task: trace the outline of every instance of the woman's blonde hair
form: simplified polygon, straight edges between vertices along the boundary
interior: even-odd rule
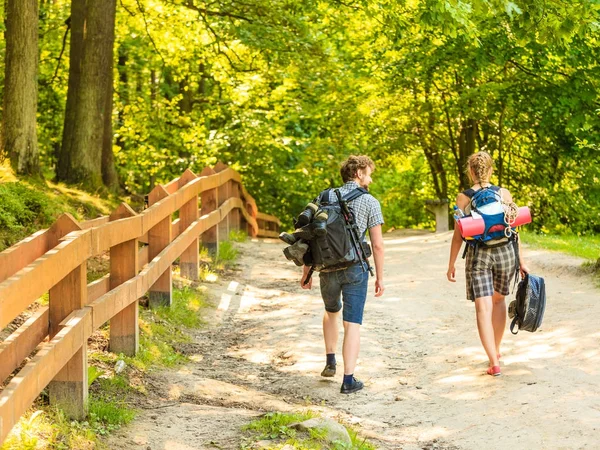
[[[471,182],[481,184],[482,182],[489,183],[493,166],[493,161],[490,155],[487,152],[481,151],[471,155],[467,161],[466,172]]]

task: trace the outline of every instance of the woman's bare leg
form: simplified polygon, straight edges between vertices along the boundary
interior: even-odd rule
[[[499,355],[500,353],[500,348],[503,337],[504,332],[506,328],[507,314],[507,310],[505,300],[505,296],[498,293],[499,292],[494,292],[492,299],[493,303],[492,320],[493,325],[496,349],[496,354]]]
[[[493,313],[493,303],[492,296],[476,298],[475,301],[477,323],[480,339],[489,360],[491,366],[498,366],[499,364],[496,348],[495,335],[492,319]]]

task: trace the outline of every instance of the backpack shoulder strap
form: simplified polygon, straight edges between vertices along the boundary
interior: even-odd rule
[[[470,199],[473,197],[476,191],[474,189],[470,188],[462,192],[465,195]]]
[[[329,203],[330,201],[330,193],[332,189],[330,188],[321,192],[321,193],[318,198],[318,203],[321,204]]]
[[[365,188],[359,187],[347,193],[347,194],[342,197],[344,201],[349,202],[365,194],[366,194],[370,193]]]
[[[495,185],[491,185],[491,186],[486,187],[476,190],[470,188],[462,192],[466,196],[471,199],[477,192],[481,192],[486,190],[489,189],[496,192],[499,192],[501,188],[500,187]]]

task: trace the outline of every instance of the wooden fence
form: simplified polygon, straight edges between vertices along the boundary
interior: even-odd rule
[[[148,293],[150,306],[170,305],[172,296],[171,265],[178,257],[181,275],[197,281],[199,274],[199,244],[215,249],[220,240],[226,240],[230,230],[241,229],[256,237],[277,237],[280,222],[276,217],[259,213],[254,200],[246,191],[237,172],[220,163],[213,168],[205,168],[199,176],[188,170],[179,178],[165,185],[156,186],[148,196],[148,208],[138,215],[124,202],[111,215],[78,224],[69,214],[62,215],[49,229],[40,231],[10,248],[0,253],[0,331],[9,324],[45,293],[49,293],[48,307],[42,307],[0,344],[0,385],[18,368],[22,367],[0,393],[0,445],[19,419],[45,387],[49,387],[50,402],[62,408],[69,417],[82,420],[87,414],[87,340],[95,329],[110,321],[110,351],[134,356],[138,349],[138,299]],[[87,259],[108,251],[110,255],[110,274],[87,285]],[[178,211],[180,217],[172,222],[172,215]],[[34,356],[24,366],[24,360],[34,352]]]

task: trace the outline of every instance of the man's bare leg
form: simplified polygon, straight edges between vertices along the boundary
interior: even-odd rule
[[[360,348],[360,324],[343,321],[344,329],[343,351],[344,367],[344,374],[349,375],[353,374],[355,369]]]
[[[323,318],[323,331],[325,346],[326,354],[336,353],[339,333],[339,318],[340,312],[336,312],[336,313],[325,311]]]

